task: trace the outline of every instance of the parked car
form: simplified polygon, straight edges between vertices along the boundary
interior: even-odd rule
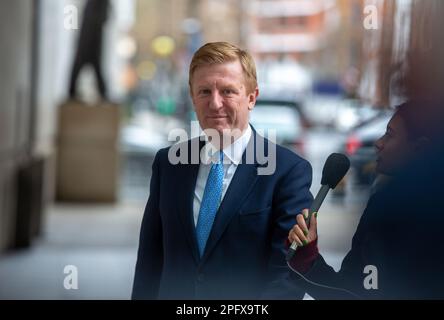
[[[384,135],[388,123],[393,114],[393,111],[381,111],[372,119],[354,128],[348,135],[344,145],[345,153],[349,156],[354,173],[355,181],[359,184],[363,184],[368,185],[372,184],[376,175],[375,169],[376,167],[376,150],[374,146],[375,142],[382,136]]]
[[[154,156],[158,150],[173,144],[173,141],[169,141],[168,138],[169,132],[173,129],[181,128],[185,130],[185,123],[181,120],[171,116],[164,116],[152,111],[144,111],[137,114],[127,123],[121,128],[120,143],[120,150],[125,154],[135,154],[155,157]]]
[[[304,123],[303,118],[300,113],[295,102],[281,101],[258,100],[255,107],[250,115],[250,122],[257,131],[261,132],[262,130],[266,137],[268,132],[273,129],[276,134],[276,143],[292,149],[301,154],[305,151],[303,149]]]
[[[311,121],[308,118],[303,107],[302,99],[295,94],[287,93],[283,92],[281,93],[275,92],[272,94],[265,92],[261,91],[260,95],[256,103],[256,107],[265,106],[277,106],[288,107],[295,110],[300,118],[302,125],[304,129],[310,128],[312,125]]]
[[[371,106],[363,104],[357,100],[349,99],[343,99],[338,105],[334,122],[334,127],[340,131],[345,132],[362,125],[369,121],[370,121],[379,115],[379,111]]]

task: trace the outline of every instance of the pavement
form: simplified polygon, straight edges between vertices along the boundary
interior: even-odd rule
[[[44,233],[30,249],[8,252],[0,257],[0,299],[129,299],[132,285],[140,225],[144,207],[142,203],[123,203],[115,205],[64,205],[58,204],[51,207],[47,213]],[[64,285],[65,277],[71,276],[72,272],[64,273],[65,266],[75,266],[77,270],[78,282],[78,289],[67,290]]]

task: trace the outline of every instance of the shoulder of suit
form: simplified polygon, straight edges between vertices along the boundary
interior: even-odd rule
[[[197,144],[198,147],[200,142],[200,137],[194,137],[196,138],[186,140],[181,142],[175,143],[167,147],[161,149],[157,151],[156,157],[159,161],[163,161],[167,159],[170,152],[171,151],[179,152],[179,150],[184,149],[190,148],[190,147],[193,143]],[[199,147],[198,150],[200,150]]]
[[[299,155],[287,148],[273,142],[268,139],[263,137],[259,135],[256,135],[264,140],[267,145],[269,144],[274,146],[276,151],[276,157],[277,163],[284,162],[288,164],[295,164],[304,162],[308,163],[308,161]]]

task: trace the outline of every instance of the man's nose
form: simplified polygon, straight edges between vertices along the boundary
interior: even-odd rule
[[[223,105],[223,98],[216,89],[212,94],[210,102],[210,107],[213,109],[218,109],[222,107]]]

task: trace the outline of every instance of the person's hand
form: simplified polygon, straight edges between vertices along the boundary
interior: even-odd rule
[[[297,224],[290,230],[289,234],[288,239],[291,243],[296,242],[298,246],[304,246],[316,240],[317,238],[317,214],[313,213],[310,222],[308,229],[305,220],[308,217],[309,211],[308,209],[303,209],[302,214],[298,214],[296,217]]]

